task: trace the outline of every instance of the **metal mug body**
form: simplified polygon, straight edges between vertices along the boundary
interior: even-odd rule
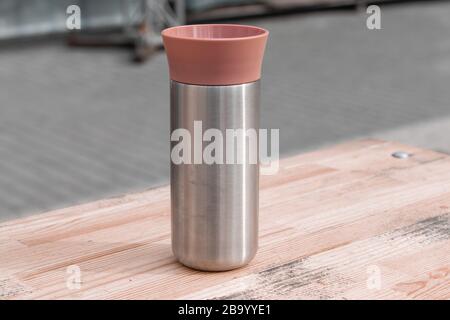
[[[172,249],[175,256],[182,264],[195,269],[210,271],[224,271],[244,266],[255,256],[258,245],[259,174],[259,166],[257,162],[244,161],[240,163],[206,164],[196,162],[176,164],[171,160],[171,193]],[[192,85],[171,81],[171,133],[180,128],[186,129],[194,136],[194,121],[201,121],[203,133],[209,129],[218,129],[226,139],[226,129],[259,129],[260,107],[260,81],[236,85],[212,86]],[[241,156],[248,158],[250,148],[239,145]],[[171,150],[179,142],[171,140]],[[202,141],[202,150],[209,142]],[[192,151],[196,148],[192,143]]]

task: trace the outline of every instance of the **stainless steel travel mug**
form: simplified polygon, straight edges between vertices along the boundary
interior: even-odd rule
[[[194,25],[166,29],[162,34],[168,57],[171,79],[170,87],[171,97],[170,122],[171,132],[171,184],[172,248],[175,256],[182,264],[195,269],[211,271],[222,271],[237,268],[247,264],[255,255],[258,247],[259,168],[257,151],[260,110],[260,69],[268,32],[263,29],[249,26],[231,25]],[[213,161],[206,159],[206,154],[213,155]],[[179,157],[175,162],[174,155]]]

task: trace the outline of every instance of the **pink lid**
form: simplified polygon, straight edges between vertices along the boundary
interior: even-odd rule
[[[269,33],[264,29],[252,26],[225,24],[205,24],[203,25],[190,25],[173,27],[163,30],[162,35],[165,49],[167,54],[171,79],[182,83],[204,85],[227,85],[247,83],[260,79],[262,62],[266,43]]]

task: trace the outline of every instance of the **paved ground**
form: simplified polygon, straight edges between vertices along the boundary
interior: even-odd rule
[[[96,49],[68,48],[60,44],[42,44],[26,46],[1,48],[0,64],[0,220],[148,188],[168,182],[168,83],[166,62],[163,52],[142,67],[129,63],[129,52],[123,49]],[[285,155],[359,137],[370,136],[387,138],[450,152],[450,2],[433,2],[384,7],[382,14],[382,31],[370,31],[365,28],[365,12],[324,12],[305,15],[280,16],[244,22],[260,25],[272,31],[264,67],[262,124],[266,128],[281,128],[281,151]]]

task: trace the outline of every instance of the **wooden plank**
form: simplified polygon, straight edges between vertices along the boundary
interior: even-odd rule
[[[262,176],[260,202],[260,249],[255,259],[246,267],[228,272],[210,273],[188,269],[175,261],[170,248],[170,208],[168,187],[105,200],[0,224],[0,299],[134,299],[220,298],[349,299],[448,299],[450,295],[450,220],[450,157],[439,153],[379,140],[362,140],[286,159],[280,162],[280,172],[273,176]],[[70,275],[67,268],[75,265],[81,272],[81,288],[70,289],[67,285]],[[409,159],[396,159],[390,155],[399,149],[413,154]],[[371,283],[374,269],[382,286],[373,288]]]

